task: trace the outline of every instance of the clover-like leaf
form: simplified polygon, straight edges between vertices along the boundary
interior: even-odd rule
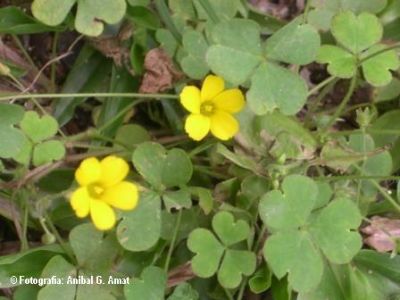
[[[150,266],[143,270],[140,278],[133,278],[131,283],[124,286],[124,294],[127,299],[137,299],[160,300],[164,300],[164,291],[166,287],[167,279],[167,275],[161,268]]]
[[[306,101],[307,97],[307,85],[301,77],[287,69],[272,63],[263,63],[257,69],[251,79],[252,84],[250,89],[247,93],[248,104],[253,112],[259,115],[263,115],[269,112],[273,112],[275,109],[279,109],[284,115],[294,115],[302,108]]]
[[[120,244],[126,249],[132,251],[143,251],[149,249],[157,243],[161,233],[161,201],[159,196],[153,192],[146,193],[142,193],[140,197],[138,207],[134,210],[127,212],[123,212],[122,219],[117,228],[117,237]]]
[[[4,126],[8,125],[12,125],[16,124],[20,122],[24,116],[24,110],[21,106],[12,104],[8,104],[0,103],[0,125],[4,125]]]
[[[368,13],[362,13],[357,16],[352,11],[346,11],[339,14],[333,19],[332,28],[332,33],[337,41],[342,45],[353,53],[358,54],[372,46],[380,41],[382,37],[383,31],[382,25],[380,24],[379,20],[375,15]]]
[[[191,195],[189,190],[187,189],[180,189],[182,190],[174,191],[168,191],[163,194],[163,199],[165,206],[168,211],[171,211],[172,208],[176,209],[189,208],[192,206]]]
[[[362,240],[360,234],[355,231],[361,223],[362,217],[356,205],[350,200],[345,198],[341,198],[333,201],[325,208],[321,212],[315,221],[312,225],[312,232],[318,244],[324,253],[331,262],[339,264],[348,263],[358,252],[361,248],[362,244]]]
[[[316,199],[318,195],[318,187],[314,181],[307,177],[299,175],[293,175],[286,177],[282,184],[283,193],[277,190],[272,191],[268,193],[261,199],[259,207],[260,216],[269,229],[275,231],[280,230],[295,229],[305,224],[316,202]]]
[[[22,130],[34,143],[38,143],[50,138],[54,136],[57,132],[58,128],[58,124],[56,120],[52,117],[48,115],[41,117],[34,111],[29,111],[25,113],[24,117],[20,123],[20,126]]]
[[[65,155],[66,151],[64,146],[62,142],[54,140],[49,140],[51,141],[46,141],[35,146],[33,152],[33,163],[35,166],[39,166],[54,161],[61,160]]]
[[[317,62],[324,64],[328,64],[328,72],[332,75],[342,78],[351,78],[355,73],[357,69],[357,61],[355,56],[351,53],[341,48],[335,46],[329,45],[325,45],[320,48],[317,59]]]
[[[256,257],[255,253],[249,251],[233,250],[228,249],[225,254],[218,273],[218,281],[226,288],[236,288],[240,283],[242,279],[242,275],[248,276],[252,274],[255,270],[256,266]]]
[[[212,225],[213,229],[216,233],[224,245],[228,247],[246,239],[249,235],[250,229],[249,225],[243,220],[238,220],[236,223],[233,216],[231,213],[223,211],[215,215],[212,221]]]
[[[261,61],[262,55],[260,35],[260,27],[256,22],[249,20],[237,19],[233,19],[228,21],[218,23],[212,30],[212,39],[214,43],[208,50],[206,56],[206,60],[209,66],[214,73],[219,75],[229,82],[236,85],[240,84],[246,81],[257,66]]]
[[[371,84],[375,86],[384,86],[390,83],[392,79],[392,74],[389,70],[397,70],[400,66],[400,62],[397,54],[395,50],[390,50],[374,56],[366,60],[362,63],[362,67],[365,79]],[[363,57],[367,57],[376,53],[386,48],[383,44],[379,44],[370,48],[363,53]]]
[[[89,36],[97,36],[102,33],[104,26],[103,22],[110,24],[116,24],[123,18],[126,10],[126,4],[125,0],[65,0],[61,1],[57,0],[34,0],[32,4],[32,13],[37,19],[46,24],[52,26],[58,25],[63,22],[76,2],[78,6],[76,15],[75,24],[77,31]]]
[[[323,271],[323,262],[317,249],[313,243],[310,234],[304,231],[290,230],[292,231],[281,232],[273,235],[267,239],[264,248],[264,256],[275,275],[280,279],[284,277],[288,272],[288,281],[294,290],[304,292],[312,290],[318,284],[321,279]]]
[[[265,51],[268,58],[292,64],[304,65],[314,61],[320,46],[320,36],[315,28],[308,24],[304,24],[300,18],[297,18],[273,34],[267,41]]]
[[[195,274],[202,278],[206,278],[210,277],[215,274],[218,269],[219,264],[222,256],[224,252],[224,248],[221,244],[210,231],[205,229],[200,228],[191,232],[187,241],[187,245],[190,250],[197,254],[192,258],[191,265],[193,270]]]
[[[174,149],[167,151],[162,145],[152,142],[145,142],[138,146],[134,152],[132,158],[134,165],[138,171],[144,178],[148,182],[154,187],[159,190],[164,190],[165,188],[184,185],[188,183],[191,178],[193,170],[192,164],[190,159],[186,152],[180,149]]]

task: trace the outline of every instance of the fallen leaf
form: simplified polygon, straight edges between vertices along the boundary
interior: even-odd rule
[[[140,92],[145,93],[155,93],[159,92],[164,91],[172,87],[174,83],[182,77],[182,73],[178,71],[174,65],[172,60],[163,49],[159,48],[154,48],[147,53],[145,59],[144,64],[145,72],[142,83],[140,87]]]
[[[371,218],[371,223],[367,226],[360,230],[367,236],[364,239],[364,243],[368,245],[379,252],[388,252],[394,250],[396,246],[394,240],[400,238],[400,219],[391,219],[375,216]]]

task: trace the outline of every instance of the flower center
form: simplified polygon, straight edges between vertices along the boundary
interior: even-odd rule
[[[210,101],[205,101],[207,102],[203,102],[200,107],[200,112],[202,115],[209,116],[213,115],[215,111],[215,104]]]
[[[104,188],[98,184],[94,183],[88,186],[88,190],[89,194],[91,197],[96,199],[100,198],[103,192],[104,192]]]

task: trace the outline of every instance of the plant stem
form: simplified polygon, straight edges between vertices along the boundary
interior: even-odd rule
[[[346,106],[349,102],[354,92],[357,85],[357,80],[358,76],[356,75],[355,74],[351,80],[349,88],[346,94],[341,103],[334,114],[326,125],[323,130],[323,135],[327,133],[325,132],[333,125],[334,125],[337,119],[342,113]]]
[[[330,83],[335,80],[337,80],[338,79],[334,76],[331,76],[329,77],[317,85],[312,89],[308,92],[308,97],[312,95],[316,92]]]
[[[182,36],[181,35],[172,19],[170,15],[169,9],[165,1],[167,0],[155,0],[154,3],[159,14],[161,19],[179,44],[181,43]]]
[[[51,75],[50,80],[51,78],[52,90],[55,92],[57,90],[56,85],[56,76],[57,66],[57,62],[53,62],[51,65]],[[57,47],[59,39],[59,33],[57,32],[55,32],[53,37],[52,52],[52,59],[55,59],[57,55]]]
[[[179,210],[175,226],[172,239],[170,245],[167,256],[164,268],[165,272],[168,272],[169,267],[171,259],[174,249],[176,241],[181,223],[182,217],[182,210],[183,209]]]
[[[170,94],[152,94],[130,93],[69,93],[59,94],[55,93],[41,94],[22,94],[14,93],[12,94],[7,94],[0,97],[0,101],[20,100],[27,99],[38,98],[49,99],[54,98],[58,99],[69,98],[77,98],[81,97],[85,98],[92,97],[99,97],[120,98],[144,98],[149,99],[153,98],[166,99],[178,99],[179,96]]]
[[[219,21],[219,19],[216,13],[208,0],[199,0],[200,5],[201,5],[206,12],[207,14],[213,22],[214,23],[218,23]]]
[[[223,288],[223,289],[229,300],[234,300],[234,299],[230,292],[225,288]]]
[[[399,48],[400,48],[400,43],[397,43],[393,45],[376,52],[371,54],[368,56],[364,58],[359,61],[359,65],[360,65],[366,61],[372,58],[385,52]]]

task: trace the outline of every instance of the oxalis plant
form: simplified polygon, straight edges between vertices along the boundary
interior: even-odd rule
[[[215,300],[267,299],[280,300],[369,300],[400,299],[400,259],[397,254],[400,228],[400,121],[399,96],[400,3],[396,0],[307,0],[289,4],[283,1],[209,0],[33,0],[0,2],[0,299],[52,299]]]

